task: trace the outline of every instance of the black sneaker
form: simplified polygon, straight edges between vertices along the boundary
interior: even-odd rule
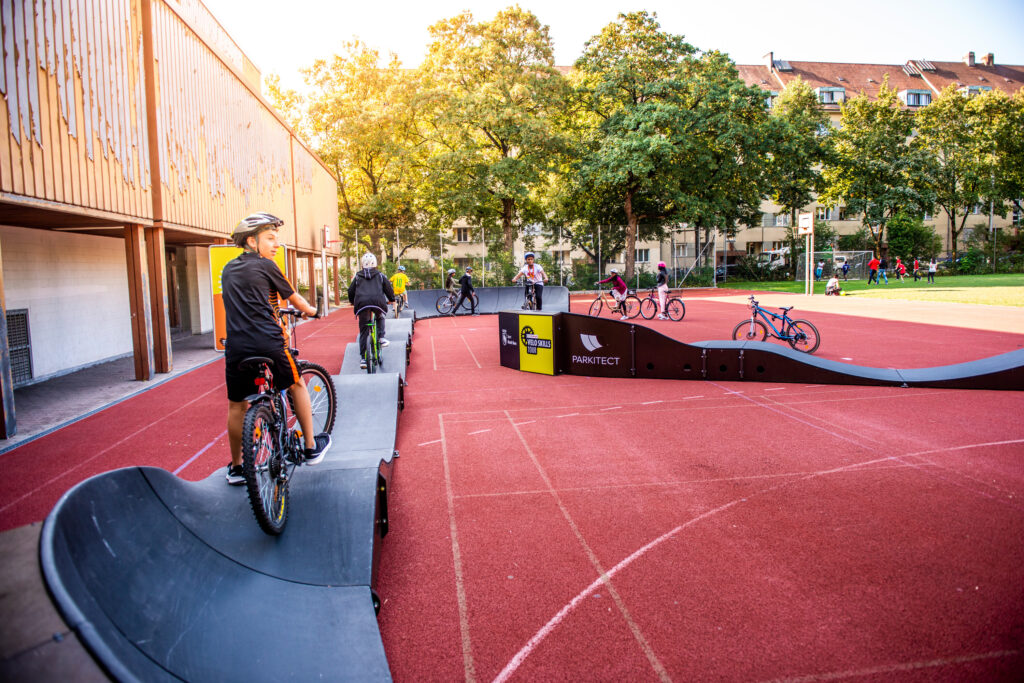
[[[305,449],[305,464],[310,465],[315,465],[322,461],[325,454],[331,445],[331,438],[329,434],[325,433],[321,433],[314,437],[315,444],[314,449]]]
[[[237,465],[229,464],[227,470],[226,479],[228,484],[235,486],[243,485],[245,482],[244,471],[242,465]]]

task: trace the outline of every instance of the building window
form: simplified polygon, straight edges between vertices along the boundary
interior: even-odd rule
[[[924,211],[922,216],[922,220],[927,221],[934,219],[930,211]]]
[[[900,93],[901,98],[907,106],[925,106],[931,103],[932,93],[925,90],[907,90]]]
[[[776,214],[774,217],[774,223],[775,227],[788,227],[790,224],[790,214]]]
[[[454,259],[455,267],[460,271],[464,271],[465,268],[472,265],[472,257],[459,257]],[[456,275],[458,278],[458,273]]]
[[[823,104],[837,104],[843,102],[845,99],[845,88],[837,87],[821,87],[817,89],[819,101]]]
[[[748,242],[746,245],[746,251],[747,255],[755,255],[760,253],[762,247],[761,243],[753,242]]]
[[[674,258],[684,258],[688,256],[689,248],[689,244],[674,244]]]
[[[1012,212],[1011,220],[1014,227],[1019,227],[1024,225],[1024,212],[1019,208],[1015,207]]]
[[[471,233],[470,228],[455,228],[455,240],[458,242],[469,242],[471,238]]]
[[[985,86],[972,85],[961,87],[959,91],[966,97],[973,97],[987,91],[992,90],[991,86]]]
[[[650,249],[639,249],[639,248],[635,250],[635,263],[648,263],[650,260]]]
[[[977,215],[982,213],[982,205],[980,204],[976,204],[971,208],[971,212],[969,212],[973,215]]]

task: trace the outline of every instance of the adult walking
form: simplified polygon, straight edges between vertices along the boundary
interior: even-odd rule
[[[887,274],[888,265],[888,261],[886,257],[882,256],[879,262],[878,267],[878,274],[876,280],[876,284],[881,284],[882,279],[885,278],[885,284],[889,284]]]
[[[657,288],[660,306],[658,319],[663,320],[667,320],[666,309],[666,305],[669,291],[667,267],[665,262],[658,262]]]
[[[475,309],[475,297],[473,295],[475,290],[472,284],[472,278],[473,268],[468,265],[465,270],[465,274],[460,278],[459,283],[461,288],[459,297],[450,314],[454,316],[464,300],[468,299],[471,305],[471,315],[478,315]]]
[[[915,256],[913,260],[913,276],[915,283],[921,279],[920,268],[920,263],[919,259]]]
[[[929,262],[928,267],[927,282],[931,283],[935,283],[935,276],[937,269],[937,263],[935,258],[931,258]]]
[[[877,283],[877,278],[878,270],[880,262],[878,258],[873,255],[872,259],[868,262],[869,276],[868,283],[869,285],[873,282]]]

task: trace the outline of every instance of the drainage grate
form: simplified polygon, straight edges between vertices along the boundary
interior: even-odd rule
[[[6,314],[7,333],[12,379],[15,387],[30,381],[33,377],[28,316],[28,309],[8,310]]]

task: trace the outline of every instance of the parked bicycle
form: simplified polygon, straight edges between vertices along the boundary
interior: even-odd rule
[[[594,316],[599,316],[605,306],[611,312],[620,314],[631,320],[640,314],[641,303],[633,290],[627,290],[627,296],[620,302],[615,301],[610,294],[610,290],[602,290],[599,286],[597,296],[591,304],[589,308],[589,315]]]
[[[446,293],[439,296],[435,304],[436,311],[443,315],[448,315],[452,313],[459,296],[459,292]],[[463,302],[460,307],[463,311],[471,311],[473,307],[479,307],[479,299],[475,292],[469,295]],[[470,303],[469,297],[473,297],[473,304]]]
[[[787,313],[795,307],[780,307],[782,314],[776,314],[761,307],[754,297],[749,296],[751,314],[750,318],[741,322],[734,328],[732,338],[736,340],[753,340],[764,341],[768,335],[787,342],[796,350],[807,353],[814,353],[820,345],[820,338],[817,328],[807,320],[790,318]],[[779,321],[781,330],[774,325],[772,320]]]
[[[294,469],[304,461],[304,440],[287,387],[276,387],[271,369],[272,361],[265,357],[254,356],[244,359],[239,366],[259,371],[255,383],[258,392],[247,398],[250,404],[244,418],[242,434],[242,464],[249,501],[260,528],[269,535],[279,535],[284,529],[288,515],[288,488]],[[325,368],[315,363],[298,359],[298,349],[289,348],[307,388],[312,407],[314,433],[329,432],[333,429],[337,407],[336,390],[330,375]],[[280,310],[282,318],[289,317],[291,339],[295,344],[295,319],[302,315],[298,310],[289,308]]]
[[[650,288],[647,297],[640,302],[640,312],[643,318],[649,320],[653,319],[660,307],[660,302],[657,295],[657,288]],[[685,315],[685,304],[679,297],[669,297],[666,301],[666,309],[665,313],[672,321],[681,321]]]

